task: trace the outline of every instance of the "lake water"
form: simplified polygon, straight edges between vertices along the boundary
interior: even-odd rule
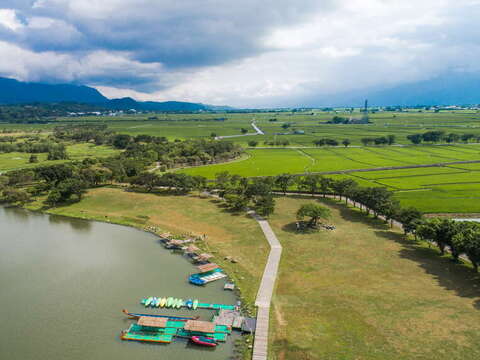
[[[163,248],[155,236],[129,227],[41,214],[18,209],[0,207],[0,359],[19,360],[39,359],[46,360],[173,359],[179,360],[196,359],[228,359],[232,354],[232,336],[215,349],[200,348],[182,340],[176,340],[170,344],[151,344],[122,341],[119,337],[121,330],[126,329],[132,321],[127,319],[121,311],[124,307],[132,312],[157,313],[171,313],[177,315],[201,315],[203,319],[210,319],[212,312],[204,310],[200,311],[151,309],[146,309],[139,304],[140,298],[150,296],[170,296],[184,298],[196,298],[202,301],[229,304],[235,304],[236,300],[233,293],[223,290],[223,281],[214,282],[205,287],[195,287],[187,283],[187,277],[196,270],[187,260]]]

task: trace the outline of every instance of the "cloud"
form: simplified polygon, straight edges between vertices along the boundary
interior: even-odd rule
[[[27,80],[84,83],[95,86],[111,96],[128,95],[147,100],[183,100],[239,106],[285,106],[318,104],[332,94],[365,89],[386,87],[407,82],[427,79],[446,72],[457,71],[479,72],[480,30],[477,24],[480,13],[480,2],[476,0],[328,0],[324,1],[314,0],[249,0],[228,3],[218,0],[45,0],[17,1],[3,0],[0,5],[0,74]]]

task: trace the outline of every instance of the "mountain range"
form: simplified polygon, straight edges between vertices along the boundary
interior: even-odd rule
[[[131,110],[129,109],[152,111],[181,111],[220,110],[231,109],[227,107],[207,105],[197,103],[172,101],[160,102],[147,101],[145,102],[137,101],[129,97],[117,99],[109,99],[94,88],[82,85],[64,84],[51,84],[28,82],[23,82],[13,79],[0,77],[0,104],[52,103],[65,102],[70,102],[90,104],[95,105],[114,110]]]

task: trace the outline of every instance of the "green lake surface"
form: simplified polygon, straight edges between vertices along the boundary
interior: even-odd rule
[[[121,311],[125,308],[132,312],[184,315],[191,316],[200,315],[202,319],[209,320],[214,312],[206,310],[185,310],[145,309],[139,302],[143,296],[171,296],[185,299],[195,298],[203,302],[229,304],[235,304],[237,299],[232,292],[224,291],[222,280],[209,284],[205,287],[194,287],[187,282],[187,276],[195,271],[195,267],[180,255],[174,254],[163,248],[156,236],[128,227],[110,224],[29,212],[21,209],[0,207],[0,359],[76,360],[167,359],[183,360],[194,359],[227,359],[232,356],[234,335],[215,349],[198,347],[180,339],[165,345],[120,341],[120,333],[132,323]]]

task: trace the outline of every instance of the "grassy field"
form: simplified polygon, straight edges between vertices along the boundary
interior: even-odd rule
[[[277,209],[270,222],[284,248],[272,314],[274,326],[271,332],[272,359],[455,359],[476,359],[480,357],[480,325],[478,276],[468,267],[456,265],[446,258],[440,258],[435,250],[404,240],[401,234],[355,211],[330,201],[323,203],[331,208],[333,215],[329,222],[338,228],[334,231],[323,231],[313,234],[298,234],[294,232],[295,213],[301,204],[316,201],[306,198],[278,198]]]
[[[98,220],[127,225],[143,229],[149,226],[159,227],[161,232],[169,231],[177,235],[192,233],[200,236],[204,234],[208,236],[207,241],[200,245],[203,249],[215,255],[214,261],[222,265],[241,288],[243,295],[248,302],[252,304],[254,300],[268,252],[268,244],[256,222],[247,215],[234,215],[225,211],[212,199],[202,199],[196,196],[173,196],[158,194],[146,194],[129,192],[115,188],[98,188],[89,191],[81,202],[48,210],[47,212],[67,216]],[[233,256],[238,262],[234,264],[223,259],[227,256]],[[41,203],[30,204],[31,209],[41,209]]]
[[[0,172],[24,168],[30,168],[38,166],[55,164],[65,162],[69,160],[47,160],[47,154],[44,153],[36,154],[39,161],[38,163],[29,163],[30,153],[21,153],[13,152],[11,153],[0,153]],[[81,144],[76,144],[67,146],[67,151],[70,160],[79,160],[88,157],[107,157],[118,153],[118,151],[108,146],[96,146],[92,144],[83,143]]]

